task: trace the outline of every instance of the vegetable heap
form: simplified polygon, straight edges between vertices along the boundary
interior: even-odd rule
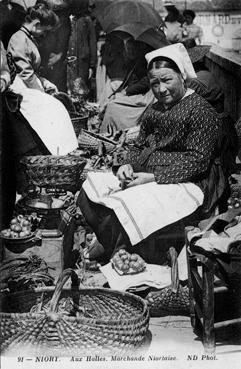
[[[48,274],[48,266],[46,262],[41,258],[36,255],[32,254],[28,257],[18,257],[18,258],[5,261],[1,264],[0,271],[0,286],[1,290],[6,289],[12,292],[37,288],[39,287],[50,286],[54,284],[54,278]]]
[[[14,238],[24,238],[30,236],[32,231],[36,230],[37,227],[39,222],[39,218],[37,217],[37,213],[32,213],[31,215],[27,216],[19,215],[13,218],[12,219],[10,223],[10,228],[1,231],[1,235],[4,237],[16,239]]]
[[[137,254],[130,254],[125,250],[122,249],[115,253],[115,254],[111,260],[112,267],[121,275],[126,274],[124,275],[131,274],[136,274],[141,272],[145,270],[146,266],[146,264],[144,260]]]

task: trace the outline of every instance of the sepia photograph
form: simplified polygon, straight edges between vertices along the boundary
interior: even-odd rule
[[[0,0],[0,285],[0,369],[180,369],[239,369],[241,364],[241,0]]]

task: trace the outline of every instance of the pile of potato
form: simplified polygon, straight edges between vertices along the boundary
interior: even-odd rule
[[[117,272],[122,275],[132,274],[136,274],[141,272],[145,270],[146,266],[146,264],[144,260],[137,254],[131,254],[126,251],[126,250],[122,249],[115,253],[115,254],[111,260],[112,265]]]
[[[1,235],[4,237],[16,239],[14,238],[24,238],[30,236],[32,232],[32,227],[35,220],[36,216],[32,215],[28,216],[18,215],[11,220],[10,224],[10,228],[6,229],[1,232]]]

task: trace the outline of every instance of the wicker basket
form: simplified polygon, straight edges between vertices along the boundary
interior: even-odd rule
[[[146,297],[150,311],[150,316],[158,317],[168,315],[190,315],[189,289],[187,285],[183,286],[179,283],[178,267],[177,258],[177,253],[174,247],[170,247],[169,252],[171,259],[171,285],[167,287],[160,290],[155,290],[150,292]]]
[[[30,291],[19,292],[2,296],[2,311],[0,315],[2,350],[17,353],[20,349],[29,354],[44,353],[44,355],[70,355],[85,356],[89,354],[99,354],[106,355],[126,353],[142,345],[147,334],[149,322],[149,313],[146,302],[140,298],[129,293],[120,292],[107,289],[78,289],[78,276],[70,269],[66,269],[59,277],[55,290],[51,287]],[[76,305],[75,316],[71,316],[58,312],[61,299],[70,297]],[[50,299],[49,310],[41,312],[29,312],[32,307],[40,304],[45,305]],[[63,289],[64,284],[71,275],[72,281],[72,289]]]
[[[49,155],[45,156],[26,156],[21,160],[21,164],[27,176],[29,183],[40,187],[44,187],[57,188],[55,187],[64,188],[70,190],[78,187],[81,182],[80,177],[86,163],[86,161],[82,158],[77,157],[69,155],[65,156],[54,156]]]
[[[81,131],[81,129],[83,129],[87,130],[88,126],[87,127],[88,122],[89,114],[84,115],[80,115],[77,113],[71,113],[70,115],[74,130],[77,137],[77,139]]]
[[[188,286],[181,286],[181,284],[176,292],[172,291],[172,287],[166,287],[159,291],[153,291],[148,294],[146,298],[148,302],[148,304],[150,311],[150,315],[153,317],[158,317],[168,315],[190,315],[189,291]]]
[[[114,150],[117,144],[116,142],[98,134],[82,129],[80,134],[78,138],[79,147],[82,149],[87,149],[93,152],[98,152],[99,142],[103,142],[106,152],[109,152]]]

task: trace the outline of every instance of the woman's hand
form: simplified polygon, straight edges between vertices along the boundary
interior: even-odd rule
[[[120,167],[117,172],[117,177],[120,181],[131,180],[133,179],[133,169],[131,165],[130,164],[126,164],[121,166]]]
[[[41,78],[42,86],[43,84],[44,90],[45,92],[50,94],[57,93],[58,91],[58,90],[55,84],[51,83],[51,82],[44,78]]]
[[[0,91],[1,93],[5,91],[7,88],[7,83],[5,79],[1,78],[0,79]]]
[[[94,78],[95,73],[94,68],[90,67],[89,70],[88,79],[91,79],[93,77]]]
[[[153,173],[148,173],[140,172],[138,173],[133,173],[133,179],[127,186],[127,188],[134,186],[156,181]]]
[[[49,57],[48,64],[48,68],[50,68],[50,69],[54,67],[54,66],[62,57],[63,53],[61,52],[57,54],[55,53],[51,53]]]
[[[58,88],[52,83],[48,81],[48,82],[44,87],[45,92],[51,94],[56,93],[58,92]]]

